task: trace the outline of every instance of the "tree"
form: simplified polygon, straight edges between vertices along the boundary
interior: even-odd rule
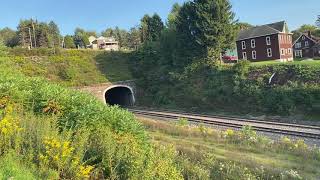
[[[143,43],[151,40],[150,27],[151,21],[151,17],[149,15],[145,15],[141,20],[140,35],[141,42]]]
[[[292,30],[293,36],[293,40],[295,40],[300,37],[300,36],[302,33],[311,32],[311,34],[315,36],[320,37],[320,30],[317,26],[313,25],[305,24],[303,25],[297,29],[293,31]]]
[[[8,47],[13,47],[19,45],[19,41],[18,37],[17,32],[7,27],[5,28],[0,30],[0,36],[4,45]]]
[[[36,36],[34,47],[55,47],[51,45],[55,44],[54,43],[54,40],[52,36],[51,38],[49,31],[49,27],[47,23],[42,22],[40,23],[35,25],[35,38]]]
[[[145,15],[141,20],[140,32],[141,40],[142,43],[146,42],[155,41],[159,40],[162,32],[164,28],[164,24],[161,19],[159,15],[155,14],[151,17],[149,15]]]
[[[181,7],[178,3],[175,3],[173,6],[171,11],[169,15],[168,14],[168,18],[166,24],[169,29],[175,29],[176,27],[177,18],[179,14]]]
[[[207,48],[207,57],[212,60],[216,60],[220,58],[221,53],[229,48],[232,48],[236,35],[236,29],[234,17],[236,17],[232,11],[232,7],[229,0],[195,0],[194,3],[189,3],[195,14],[190,16],[192,25],[189,33],[191,33],[199,44]]]
[[[245,22],[237,22],[236,25],[238,30],[245,30],[253,27],[254,26],[250,24]]]
[[[319,14],[316,21],[316,25],[320,28],[320,16]]]
[[[60,31],[58,26],[55,22],[51,21],[50,21],[48,25],[48,33],[49,37],[51,40],[50,45],[51,47],[60,46],[61,42],[59,41],[61,41],[60,37],[61,39]]]
[[[20,20],[20,22],[17,28],[17,32],[19,37],[19,43],[24,47],[30,47],[32,46],[34,41],[33,41],[31,33],[31,28],[32,28],[30,20]]]
[[[76,45],[75,45],[73,37],[69,35],[66,35],[64,38],[64,48],[71,49],[72,48],[76,48]]]
[[[105,37],[114,37],[114,30],[111,28],[107,28],[105,31],[101,32],[101,35]]]
[[[77,48],[86,48],[86,46],[90,44],[89,40],[89,36],[87,32],[84,29],[78,28],[75,29],[74,38],[74,42]]]
[[[134,27],[135,28],[131,28],[129,33],[128,34],[128,48],[137,50],[138,46],[141,44],[140,37],[140,33],[139,29]]]
[[[156,41],[160,39],[161,35],[162,32],[164,28],[164,24],[162,20],[161,21],[161,17],[157,14],[154,14],[152,17],[150,26],[150,30],[152,41]]]

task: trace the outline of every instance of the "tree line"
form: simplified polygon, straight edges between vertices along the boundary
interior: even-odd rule
[[[124,29],[120,29],[119,27],[112,28],[108,28],[100,33],[93,31],[88,31],[82,28],[76,28],[73,35],[61,35],[60,30],[58,26],[53,20],[48,23],[44,22],[39,22],[38,20],[30,19],[26,20],[21,20],[18,25],[16,30],[11,29],[7,27],[0,29],[0,44],[9,47],[14,47],[19,46],[32,49],[41,47],[46,48],[54,48],[59,47],[71,49],[72,48],[86,48],[90,44],[89,39],[90,35],[91,36],[99,37],[97,36],[114,37],[119,43],[121,48],[126,49],[136,49],[141,43],[140,31],[140,27],[133,27],[128,31]]]
[[[211,1],[206,1],[199,7],[197,1],[192,1],[181,6],[178,4],[174,4],[172,9],[165,24],[158,14],[148,15],[144,15],[139,26],[133,27],[129,30],[121,29],[119,27],[111,28],[107,28],[100,33],[93,31],[88,31],[82,28],[76,28],[74,34],[62,36],[59,27],[54,21],[46,22],[40,22],[35,19],[31,19],[21,20],[18,25],[16,31],[7,27],[0,29],[0,45],[4,45],[8,47],[12,47],[19,46],[32,48],[43,47],[85,48],[89,43],[88,37],[93,36],[98,37],[96,36],[114,37],[119,43],[121,48],[128,49],[136,49],[146,42],[159,40],[162,32],[165,31],[175,31],[183,34],[188,33],[193,33],[192,35],[199,44],[208,45],[206,50],[209,56],[219,56],[216,54],[211,54],[216,50],[211,48],[220,43],[220,49],[225,49],[223,41],[226,41],[223,39],[219,39],[220,36],[214,36],[217,34],[224,33],[228,27],[222,27],[218,29],[213,27],[219,27],[214,22],[215,16],[219,17],[219,14],[212,15],[212,8]],[[304,32],[309,31],[315,36],[320,37],[320,14],[316,21],[315,25],[306,24],[293,31],[293,38],[296,39]],[[251,24],[243,22],[236,22],[237,29],[239,30],[254,27]],[[185,40],[190,41],[186,44],[189,45],[192,41],[189,36],[184,36]],[[204,15],[196,11],[207,11]],[[225,17],[227,20],[234,17]],[[221,4],[225,1],[217,1]],[[230,12],[228,16],[233,16]],[[224,13],[218,12],[222,15]],[[197,23],[195,20],[198,19]]]

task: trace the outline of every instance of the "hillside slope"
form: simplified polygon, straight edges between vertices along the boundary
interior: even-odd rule
[[[128,69],[129,54],[124,52],[107,52],[101,51],[79,50],[62,50],[58,51],[54,54],[52,54],[52,50],[48,49],[38,49],[30,51],[16,48],[18,49],[10,49],[9,53],[0,57],[0,67],[6,68],[12,70],[21,72],[27,76],[36,77],[45,77],[51,81],[70,86],[79,86],[102,83],[119,81],[132,79],[131,73]]]

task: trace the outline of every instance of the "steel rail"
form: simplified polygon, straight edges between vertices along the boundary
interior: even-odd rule
[[[271,133],[298,137],[305,138],[320,139],[320,133],[305,132],[293,130],[281,129],[280,126],[285,127],[294,127],[304,129],[320,130],[319,127],[300,125],[284,123],[269,122],[263,121],[249,120],[233,118],[227,118],[218,116],[204,116],[192,114],[192,115],[172,113],[160,111],[156,112],[157,111],[152,111],[132,109],[127,109],[131,112],[137,115],[142,115],[161,118],[172,119],[176,120],[180,118],[187,118],[189,122],[201,123],[205,124],[210,125],[220,126],[230,128],[240,129],[247,125],[249,125],[255,130],[259,132]],[[266,127],[262,126],[264,125],[268,126],[272,125],[278,128]],[[261,126],[251,125],[249,123],[255,123],[261,125]],[[208,119],[203,119],[206,118],[215,118],[220,120]],[[239,123],[231,122],[230,121],[236,121]]]

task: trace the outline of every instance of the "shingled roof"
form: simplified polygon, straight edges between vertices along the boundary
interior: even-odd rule
[[[264,36],[277,33],[284,32],[289,33],[289,31],[288,29],[285,21],[280,21],[282,22],[277,22],[275,23],[258,26],[252,27],[252,28],[240,31],[238,36],[237,41],[241,40],[248,39],[256,37]]]

